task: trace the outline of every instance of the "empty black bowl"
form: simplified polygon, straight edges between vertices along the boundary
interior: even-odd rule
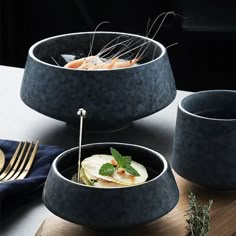
[[[71,180],[72,175],[77,172],[78,147],[66,151],[57,157],[53,163],[46,182],[43,193],[43,200],[46,207],[56,215],[68,221],[95,229],[104,230],[123,229],[137,225],[144,224],[159,218],[167,213],[174,208],[178,201],[179,197],[178,189],[172,172],[165,158],[160,154],[148,148],[132,144],[118,143],[96,143],[82,146],[82,159],[95,154],[110,154],[110,147],[117,149],[121,154],[132,156],[132,159],[143,164],[148,169],[149,178],[145,183],[133,186],[114,188],[100,188],[77,183]]]
[[[236,190],[236,147],[235,143],[236,137],[236,91],[232,90],[208,90],[204,91],[200,91],[189,95],[182,99],[179,104],[178,109],[172,156],[172,166],[177,173],[186,179],[208,188],[225,191]]]

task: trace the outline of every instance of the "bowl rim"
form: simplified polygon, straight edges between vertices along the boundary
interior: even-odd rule
[[[163,44],[151,38],[137,34],[114,31],[86,31],[84,32],[77,32],[62,34],[49,37],[43,39],[35,43],[30,47],[28,51],[28,55],[33,59],[38,62],[45,65],[54,67],[54,68],[71,71],[80,71],[80,72],[84,71],[88,72],[101,71],[112,71],[132,69],[146,65],[154,62],[158,60],[166,54],[166,49]],[[43,61],[37,58],[34,54],[34,49],[39,45],[47,41],[54,40],[52,39],[62,38],[68,36],[80,35],[84,35],[87,34],[109,34],[126,35],[132,37],[140,38],[152,42],[161,49],[161,51],[160,55],[156,58],[147,62],[140,64],[138,64],[134,67],[121,68],[117,68],[110,70],[104,69],[96,70],[88,69],[90,70],[85,70],[66,68],[62,66],[54,65]]]
[[[91,186],[80,183],[78,183],[69,179],[65,177],[58,171],[57,164],[58,162],[65,154],[70,153],[78,149],[78,146],[72,148],[65,151],[57,156],[54,160],[52,164],[52,168],[57,175],[65,181],[71,184],[77,185],[81,187],[88,188],[96,189],[100,189],[108,191],[116,189],[122,189],[133,188],[145,185],[151,183],[162,176],[168,169],[168,163],[164,156],[158,152],[144,146],[135,144],[128,143],[114,142],[97,142],[99,143],[95,143],[85,144],[81,146],[83,147],[87,147],[97,145],[116,145],[129,146],[145,150],[152,153],[156,156],[161,160],[163,164],[163,168],[160,174],[153,178],[140,184],[128,186],[114,187],[104,188],[95,186]]]
[[[197,97],[202,94],[217,94],[222,93],[227,94],[235,94],[236,96],[236,91],[234,90],[223,90],[215,89],[213,90],[205,90],[192,93],[189,95],[188,95],[180,100],[179,103],[178,107],[181,112],[190,116],[191,117],[200,119],[205,120],[217,122],[229,122],[236,121],[236,117],[235,119],[231,118],[227,119],[221,118],[211,118],[195,114],[187,110],[183,107],[183,104],[186,100],[191,99],[195,97]]]

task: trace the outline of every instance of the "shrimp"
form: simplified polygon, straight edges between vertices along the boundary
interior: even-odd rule
[[[136,65],[139,60],[137,57],[136,59],[128,60],[117,60],[116,64],[115,62],[114,65],[113,64],[112,69],[118,68],[122,68],[131,67],[135,65]]]
[[[95,37],[95,33],[94,33],[90,47],[90,49],[87,57],[85,57],[75,60],[69,62],[64,66],[65,68],[81,70],[106,70],[127,68],[131,67],[136,66],[143,57],[145,53],[151,42],[147,40],[140,39],[133,43],[133,39],[129,38],[120,42],[118,42],[113,45],[111,45],[113,42],[118,40],[123,36],[119,36],[108,43],[95,55],[92,55],[92,48],[94,43]],[[146,35],[148,38],[155,24],[160,17],[164,15],[164,16],[158,28],[155,32],[151,39],[155,38],[166,18],[170,14],[176,14],[172,12],[166,12],[162,13],[154,20],[149,29],[147,25]],[[130,53],[135,50],[139,50],[133,59],[123,59],[122,57]],[[123,46],[117,53],[113,54],[110,58],[108,57],[118,45]],[[96,27],[95,32],[99,26],[103,23],[108,23],[106,22],[102,22]],[[148,23],[149,26],[149,20]]]
[[[86,64],[90,62],[94,57],[95,59],[95,56],[88,56],[90,57],[79,58],[81,59],[74,60],[68,63],[63,67],[68,68],[69,68],[73,69],[81,67]]]
[[[113,69],[113,66],[117,63],[118,59],[119,58],[115,58],[113,59],[109,62],[102,64],[104,65],[99,66],[99,65],[96,67],[94,68],[99,69]]]

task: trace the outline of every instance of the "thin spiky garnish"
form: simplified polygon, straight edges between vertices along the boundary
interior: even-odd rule
[[[202,205],[198,203],[196,197],[190,189],[188,195],[189,199],[189,208],[185,211],[187,212],[186,216],[189,218],[185,220],[188,224],[189,225],[185,228],[189,231],[189,235],[194,236],[206,236],[208,233],[210,229],[210,209],[213,203],[213,200],[209,200],[208,204]]]

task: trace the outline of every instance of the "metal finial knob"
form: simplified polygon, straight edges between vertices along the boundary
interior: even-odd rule
[[[85,118],[86,116],[86,110],[82,108],[80,108],[77,113],[78,116]]]

